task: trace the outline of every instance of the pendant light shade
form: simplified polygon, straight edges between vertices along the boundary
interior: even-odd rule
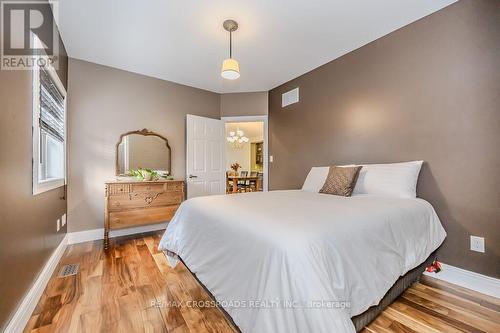
[[[240,76],[240,72],[239,65],[238,61],[232,58],[232,32],[238,30],[238,25],[236,21],[232,20],[226,20],[223,24],[224,29],[230,33],[229,48],[229,58],[224,60],[222,66],[221,72],[221,76],[225,79],[232,80],[238,79]]]
[[[232,80],[236,79],[240,77],[239,66],[239,62],[231,58],[227,58],[229,59],[224,60],[222,65],[221,76],[226,79]]]

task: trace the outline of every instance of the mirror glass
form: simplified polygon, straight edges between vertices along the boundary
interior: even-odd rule
[[[123,136],[121,141],[118,145],[117,150],[117,175],[122,175],[129,174],[129,170],[144,169],[152,169],[158,171],[159,174],[169,174],[171,165],[171,152],[166,139],[155,135],[145,135],[133,133]]]

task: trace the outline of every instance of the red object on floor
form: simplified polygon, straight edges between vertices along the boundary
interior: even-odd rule
[[[427,272],[433,272],[437,273],[441,271],[441,265],[437,260],[433,260],[435,261],[428,267],[426,269]]]

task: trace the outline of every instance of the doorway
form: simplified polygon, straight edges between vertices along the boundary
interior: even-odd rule
[[[226,193],[231,194],[247,192],[268,191],[268,147],[267,116],[242,116],[240,117],[221,117],[224,123],[225,135],[225,159],[224,164],[226,171]]]

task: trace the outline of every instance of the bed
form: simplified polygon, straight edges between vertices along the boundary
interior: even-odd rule
[[[242,332],[298,332],[355,332],[363,323],[372,319],[379,304],[389,302],[410,283],[409,276],[413,279],[443,241],[446,234],[432,206],[424,200],[416,198],[399,198],[376,195],[359,195],[343,197],[300,190],[290,190],[194,198],[184,202],[168,226],[160,244],[160,249],[166,252],[170,265],[175,266],[180,259],[213,296]]]

